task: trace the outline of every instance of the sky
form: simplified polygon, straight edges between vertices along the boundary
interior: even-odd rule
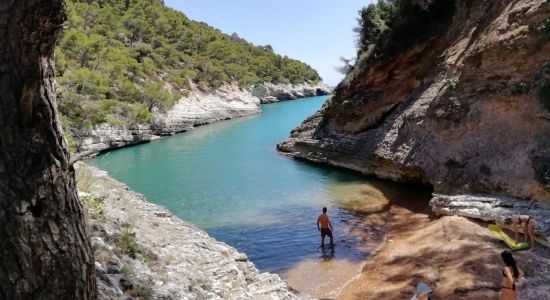
[[[241,37],[257,45],[271,45],[276,53],[300,60],[308,64],[318,71],[325,82],[332,86],[337,85],[344,77],[334,69],[341,64],[339,57],[352,58],[356,56],[356,35],[352,30],[357,24],[358,10],[369,4],[373,0],[165,0],[166,5],[181,11],[193,20],[205,22],[227,34],[235,32]]]

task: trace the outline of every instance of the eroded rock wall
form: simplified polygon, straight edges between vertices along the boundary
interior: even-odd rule
[[[192,92],[187,96],[179,100],[169,111],[164,114],[159,114],[154,117],[151,127],[156,134],[163,135],[168,135],[189,130],[196,126],[243,116],[257,114],[261,112],[259,99],[251,94],[247,91],[240,88],[235,84],[231,85],[224,85],[217,89],[212,91],[203,91],[196,87],[192,86]]]
[[[259,98],[262,104],[271,103],[288,100],[293,100],[306,97],[328,95],[332,93],[332,89],[325,83],[320,82],[315,84],[310,84],[306,83],[300,84],[275,84],[269,83],[259,84],[251,87],[251,91],[252,95]]]
[[[550,116],[539,96],[541,89],[550,82],[550,43],[548,38],[535,29],[550,19],[550,5],[548,1],[537,0],[517,1],[467,1],[457,0],[455,13],[444,34],[419,41],[391,58],[371,64],[361,71],[356,71],[337,87],[334,97],[317,113],[292,132],[290,138],[278,145],[279,150],[298,158],[339,166],[398,181],[420,181],[433,185],[437,194],[501,194],[524,199],[550,200]]]

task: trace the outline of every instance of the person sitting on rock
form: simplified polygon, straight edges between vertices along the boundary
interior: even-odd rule
[[[508,217],[503,220],[505,227],[515,232],[515,241],[518,242],[519,233],[521,230],[524,234],[524,241],[530,245],[531,249],[534,249],[535,245],[534,234],[535,220],[527,215],[513,215]]]
[[[501,286],[501,291],[499,296],[499,300],[516,300],[517,296],[516,283],[520,277],[524,276],[524,272],[518,267],[514,258],[510,251],[504,251],[500,254],[505,265],[502,272],[503,278]]]

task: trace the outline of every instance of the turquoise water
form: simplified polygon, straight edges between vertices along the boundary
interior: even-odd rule
[[[357,186],[362,187],[372,181],[356,175],[338,170],[324,168],[286,158],[277,153],[276,144],[286,138],[292,129],[322,106],[327,97],[314,97],[300,100],[263,105],[262,114],[198,127],[189,132],[158,140],[150,143],[108,152],[90,160],[90,164],[107,171],[113,177],[125,183],[151,201],[165,206],[178,216],[197,225],[216,238],[229,244],[246,253],[261,270],[281,272],[306,259],[334,257],[357,260],[362,260],[367,253],[362,247],[363,236],[349,233],[362,226],[361,217],[355,212],[345,208],[347,203],[357,198]],[[333,252],[322,251],[319,247],[320,240],[315,221],[323,206],[327,206],[334,223],[337,246]]]

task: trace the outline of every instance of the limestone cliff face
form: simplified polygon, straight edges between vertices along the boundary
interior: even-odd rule
[[[109,149],[148,142],[161,136],[174,134],[187,131],[194,127],[224,120],[261,113],[260,104],[320,95],[330,94],[331,89],[324,83],[291,85],[281,84],[277,85],[268,83],[253,87],[249,90],[240,88],[237,84],[226,84],[214,90],[204,91],[191,83],[191,92],[186,96],[182,98],[169,110],[165,113],[154,113],[151,124],[141,124],[119,127],[108,124],[101,124],[89,130],[72,130],[78,152],[98,152]],[[265,88],[265,94],[257,94],[260,87]]]
[[[539,0],[505,1],[475,1],[457,0],[454,14],[443,34],[418,41],[406,49],[388,59],[376,61],[349,77],[337,87],[334,97],[318,112],[293,131],[290,138],[278,145],[279,150],[299,158],[339,166],[398,181],[418,181],[432,184],[437,194],[504,194],[509,196],[550,201],[550,118],[539,92],[550,83],[550,42],[548,37],[535,30],[550,19],[550,2]]]
[[[288,100],[293,100],[305,97],[328,95],[332,93],[332,89],[326,84],[321,82],[316,84],[310,84],[306,83],[300,84],[275,84],[269,83],[259,84],[252,87],[251,90],[252,95],[259,98],[262,104],[267,103],[271,103]]]
[[[73,130],[72,132],[78,151],[85,152],[83,151],[98,152],[112,148],[124,147],[128,145],[149,142],[156,137],[151,129],[149,125],[135,125],[128,127],[119,127],[105,123],[97,126],[90,130]]]
[[[212,91],[203,91],[192,85],[192,92],[187,96],[181,99],[165,114],[159,114],[154,117],[151,127],[156,134],[163,135],[167,135],[181,132],[189,130],[195,126],[202,125],[222,120],[232,119],[232,118],[256,114],[260,113],[260,101],[246,90],[241,89],[235,84],[231,85],[224,85],[217,89]]]

